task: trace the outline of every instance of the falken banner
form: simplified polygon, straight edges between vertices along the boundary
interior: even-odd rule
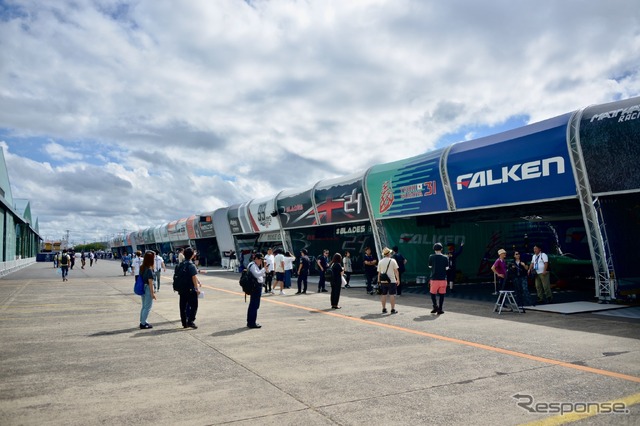
[[[510,131],[472,141],[460,143],[452,146],[447,158],[447,169],[456,208],[461,209],[477,207],[486,207],[509,204],[570,197],[576,195],[576,188],[566,139],[567,125],[571,114],[566,114],[548,120]]]
[[[389,217],[409,216],[419,214],[441,212],[448,210],[439,169],[440,160],[442,149],[412,158],[375,166],[371,168],[366,178],[366,185],[374,218],[379,219]]]

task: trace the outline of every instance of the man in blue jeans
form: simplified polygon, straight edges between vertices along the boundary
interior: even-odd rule
[[[191,260],[195,251],[191,247],[187,247],[184,251],[185,262],[179,264],[176,268],[180,268],[179,274],[182,285],[179,293],[180,297],[179,302],[181,321],[183,328],[188,328],[197,329],[195,322],[198,306],[198,296],[200,293],[200,284],[197,278],[197,269]]]
[[[68,280],[67,276],[68,276],[69,267],[70,263],[70,257],[67,253],[67,249],[64,249],[60,255],[59,259],[58,260],[58,264],[60,267],[62,275],[62,278],[63,282]]]

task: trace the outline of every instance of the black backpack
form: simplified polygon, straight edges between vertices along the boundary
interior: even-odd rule
[[[61,266],[67,266],[68,264],[68,259],[69,259],[67,254],[63,254],[60,256],[60,260],[59,262]]]
[[[249,270],[253,262],[251,262],[242,272],[239,281],[240,286],[245,294],[245,303],[246,301],[246,296],[252,294],[258,284],[257,280]]]
[[[175,267],[174,271],[173,280],[173,290],[179,293],[189,289],[191,282],[191,277],[188,272],[189,270],[189,265],[187,261],[183,261]]]

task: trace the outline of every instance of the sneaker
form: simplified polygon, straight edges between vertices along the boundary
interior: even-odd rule
[[[303,292],[299,291],[294,294],[298,295],[302,293]]]
[[[307,292],[306,291],[302,291],[301,295],[302,294],[307,294]]]
[[[430,313],[433,314],[438,312],[438,308],[434,307],[431,311]]]
[[[153,328],[153,326],[147,323],[143,324],[140,324],[140,329],[149,329]]]
[[[397,314],[398,312],[397,310],[393,309],[389,312],[392,314]]]
[[[323,292],[328,292],[328,290],[324,289],[320,290]]]
[[[437,312],[437,316],[438,315],[444,314],[444,311],[440,310],[438,310]]]
[[[383,308],[382,311],[383,314],[386,314],[387,313],[387,309],[385,308]]]
[[[197,329],[198,328],[196,324],[192,322],[190,323],[189,324],[188,322],[187,327],[194,329]]]
[[[279,293],[279,295],[286,295],[284,291],[281,290]]]

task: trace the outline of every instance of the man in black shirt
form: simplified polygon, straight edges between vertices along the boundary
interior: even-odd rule
[[[431,313],[436,313],[439,315],[444,313],[443,309],[444,294],[445,296],[447,285],[447,271],[449,268],[449,261],[448,257],[442,254],[443,247],[441,243],[436,243],[433,247],[435,254],[430,255],[428,265],[431,271],[430,282],[430,290],[433,306]],[[436,303],[436,295],[439,295],[439,304]]]
[[[176,269],[180,267],[181,281],[184,280],[184,284],[179,293],[180,297],[179,304],[181,321],[183,328],[190,328],[197,329],[195,322],[198,305],[198,296],[200,293],[200,284],[197,278],[197,269],[191,260],[194,254],[194,250],[188,246],[183,252],[185,259],[183,262],[176,266]]]

